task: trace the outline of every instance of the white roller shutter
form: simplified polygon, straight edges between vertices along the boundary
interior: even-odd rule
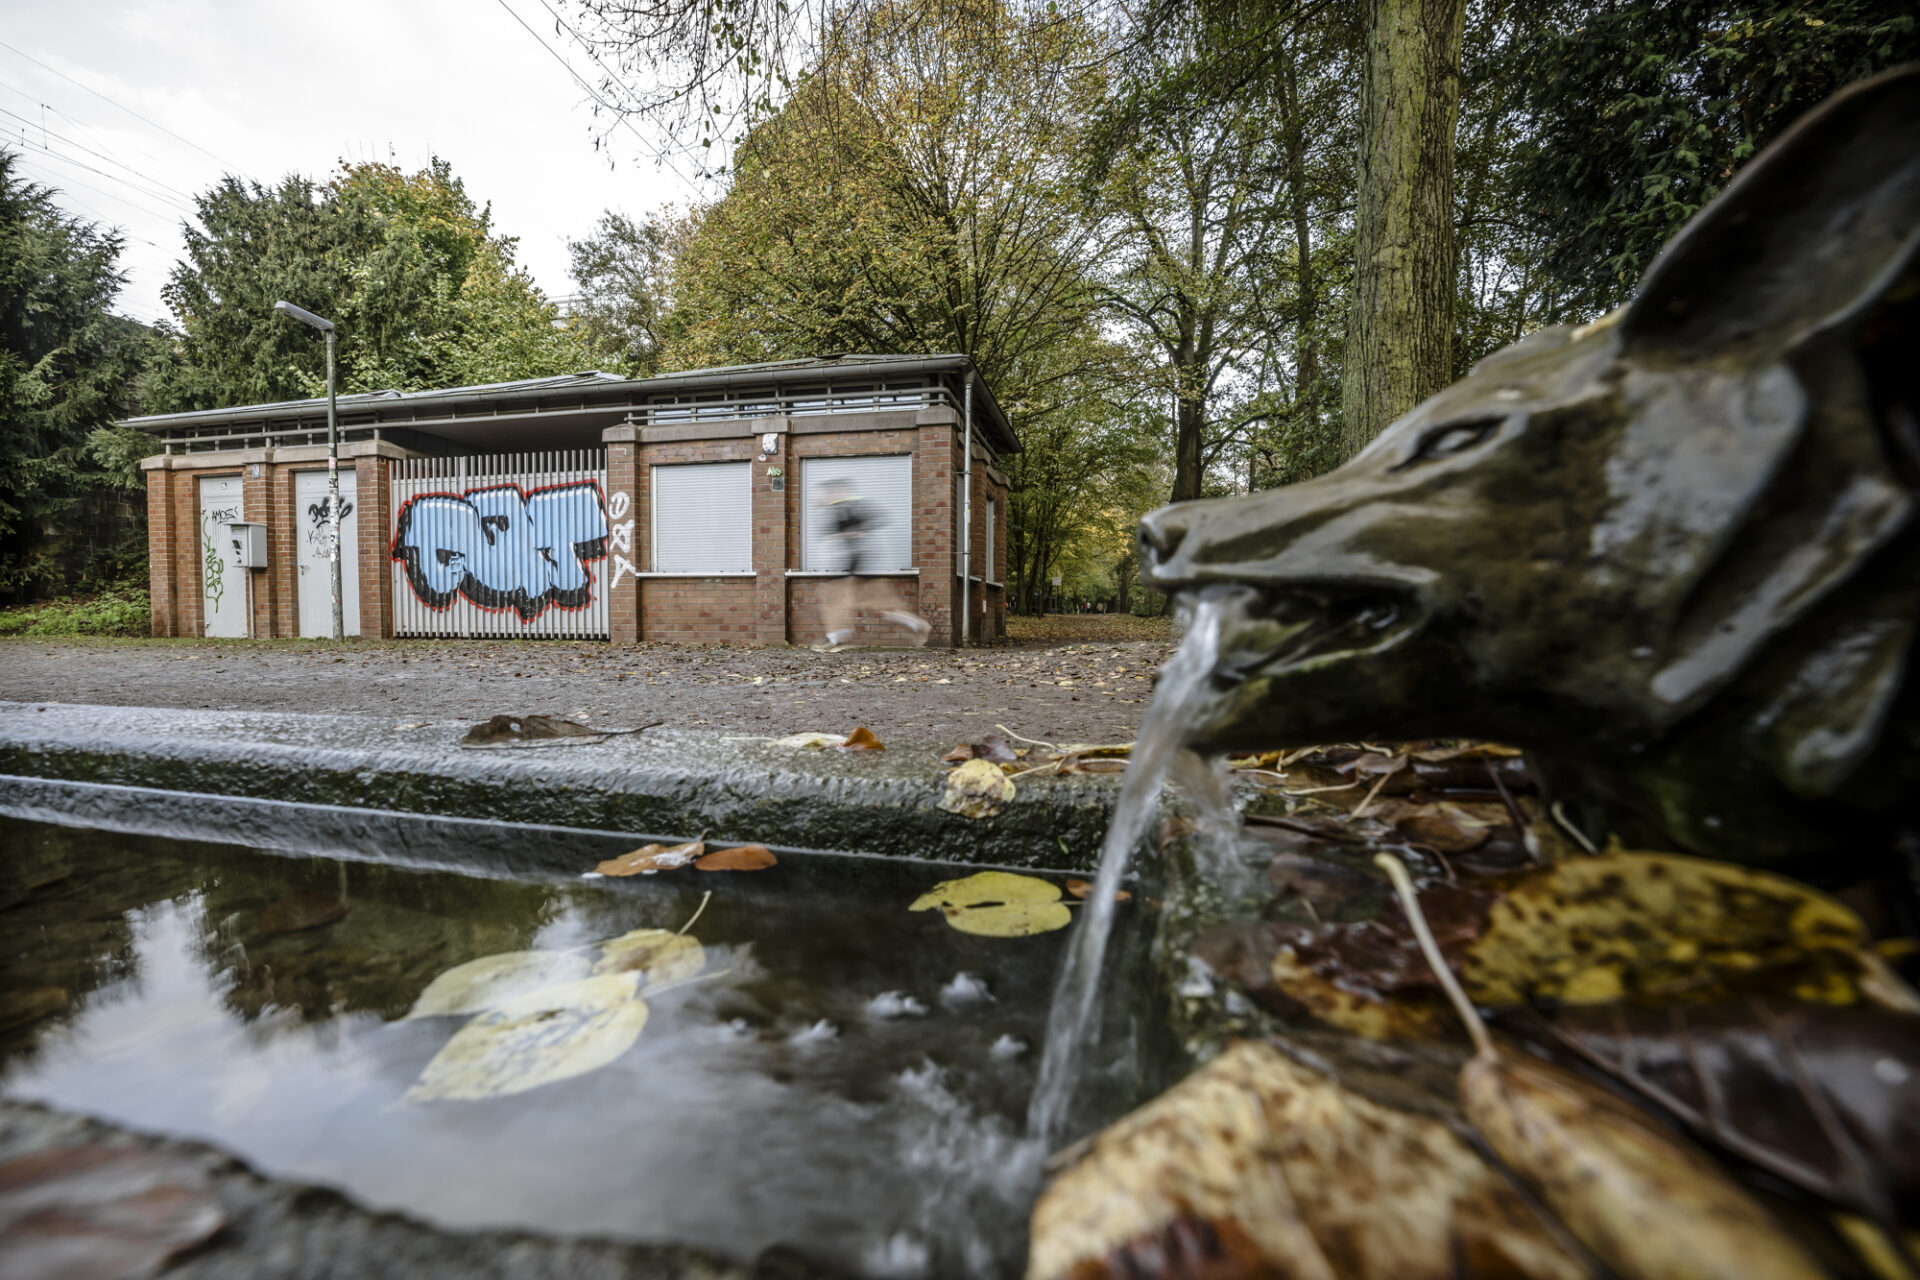
[[[748,571],[752,570],[751,463],[727,463],[662,465],[652,468],[654,572],[689,573]]]
[[[803,557],[805,569],[834,571],[844,569],[844,551],[831,536],[831,515],[822,496],[832,480],[846,481],[852,493],[867,503],[877,516],[878,526],[867,531],[863,553],[863,569],[882,571],[913,568],[912,542],[913,518],[911,454],[851,457],[811,458],[803,460]]]

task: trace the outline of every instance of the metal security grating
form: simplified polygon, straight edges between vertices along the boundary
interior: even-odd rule
[[[392,524],[389,547],[396,637],[609,638],[605,585],[609,531],[604,450],[396,460],[390,472]]]

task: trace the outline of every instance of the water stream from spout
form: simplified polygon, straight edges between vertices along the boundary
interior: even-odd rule
[[[1209,678],[1217,661],[1221,626],[1236,588],[1210,588],[1190,602],[1191,614],[1185,639],[1164,667],[1135,744],[1102,848],[1097,877],[1056,985],[1035,1091],[1028,1112],[1029,1136],[1048,1143],[1061,1136],[1088,1051],[1097,1037],[1101,970],[1115,918],[1116,896],[1133,852],[1156,815],[1159,793],[1183,750],[1188,727],[1201,716]]]

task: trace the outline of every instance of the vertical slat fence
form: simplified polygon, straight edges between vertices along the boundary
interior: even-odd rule
[[[395,460],[390,475],[393,527],[387,532],[396,637],[609,638],[606,594],[606,455],[603,449],[522,454]]]

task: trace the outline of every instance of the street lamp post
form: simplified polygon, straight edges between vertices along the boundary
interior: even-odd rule
[[[344,638],[342,571],[340,548],[341,503],[338,479],[338,436],[335,377],[335,325],[330,321],[281,299],[274,304],[275,309],[295,320],[323,332],[325,337],[326,358],[328,444],[328,501],[331,536],[330,569],[332,604],[332,637],[336,642]]]

